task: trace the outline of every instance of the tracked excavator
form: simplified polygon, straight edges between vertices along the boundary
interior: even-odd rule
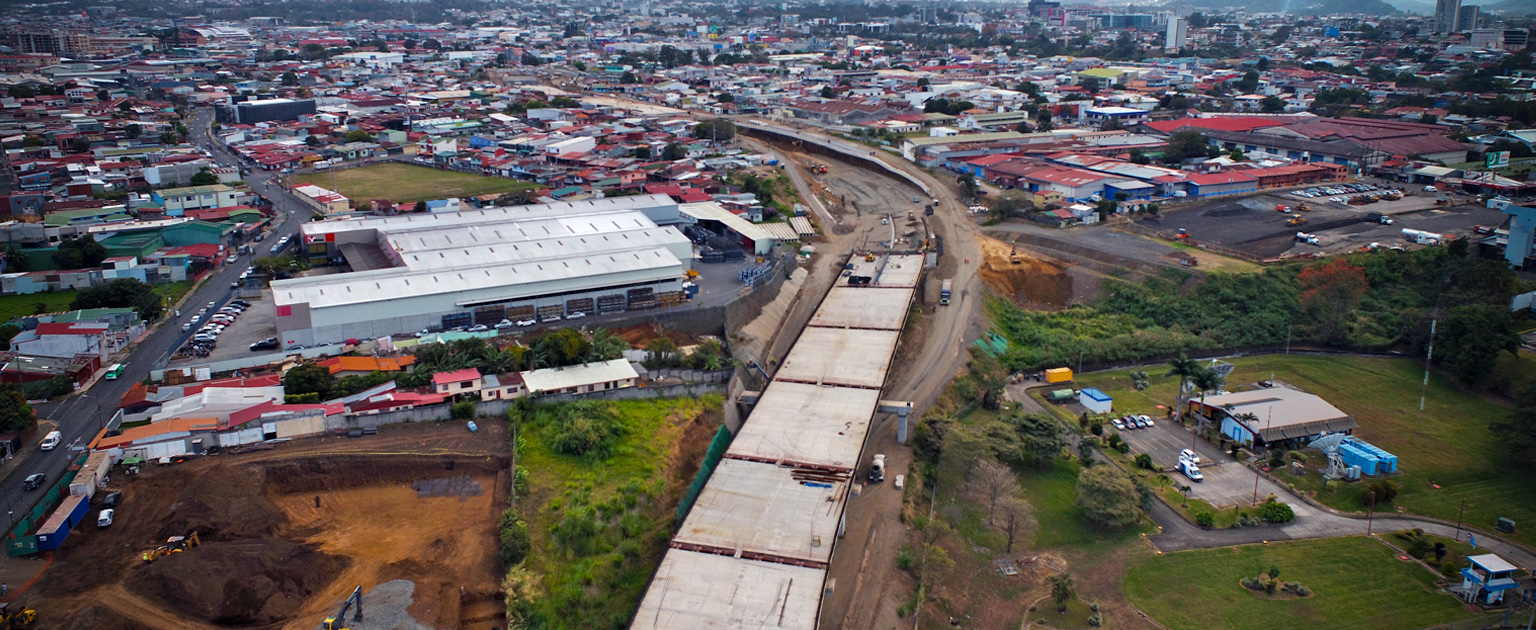
[[[333,617],[326,618],[323,623],[322,630],[350,630],[345,627],[347,613],[350,608],[354,609],[354,615],[352,621],[358,622],[363,620],[363,611],[361,599],[361,587],[359,584],[344,602],[337,614]]]

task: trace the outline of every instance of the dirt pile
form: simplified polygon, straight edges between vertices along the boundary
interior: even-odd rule
[[[160,540],[194,531],[205,541],[234,540],[275,536],[287,525],[287,518],[262,490],[262,471],[258,468],[213,466],[197,479],[186,484],[167,512],[157,520],[161,524],[156,539]]]
[[[102,606],[88,606],[74,612],[67,623],[59,627],[63,630],[151,630],[151,627],[128,619]]]
[[[209,543],[186,552],[172,554],[140,567],[126,585],[128,589],[173,610],[222,625],[242,625],[263,624],[289,619],[317,592],[331,582],[349,564],[346,559],[322,553],[303,545],[280,539],[267,539]]]
[[[1021,307],[1046,310],[1063,308],[1071,301],[1073,294],[1073,278],[1067,274],[1063,265],[1039,259],[1021,251],[1016,252],[1020,262],[1016,264],[1011,261],[1014,250],[1011,244],[982,236],[981,243],[984,257],[979,268],[979,273],[983,281],[990,289],[1010,298]]]

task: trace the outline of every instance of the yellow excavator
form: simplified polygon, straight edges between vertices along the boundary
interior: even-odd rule
[[[170,554],[183,552],[200,545],[198,534],[194,531],[185,536],[173,536],[167,539],[166,543],[159,546],[152,550],[143,553],[142,558],[144,562],[148,563]]]
[[[353,622],[363,621],[363,611],[361,599],[361,588],[359,584],[345,601],[336,615],[325,619],[322,626],[322,630],[349,630],[345,627],[347,611],[351,608],[355,608]]]
[[[0,630],[19,630],[26,628],[36,620],[36,611],[24,605],[0,604]]]
[[[1011,249],[1009,256],[1011,264],[1021,264],[1021,257],[1018,255],[1016,246]]]
[[[1296,226],[1305,225],[1308,221],[1306,217],[1300,216],[1293,216],[1286,221],[1288,226]]]

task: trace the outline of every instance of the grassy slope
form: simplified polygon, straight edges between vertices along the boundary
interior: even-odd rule
[[[533,537],[533,549],[526,562],[528,568],[541,576],[545,596],[537,602],[537,609],[553,621],[553,628],[621,628],[633,612],[670,536],[676,497],[663,497],[668,487],[677,485],[669,465],[671,453],[684,432],[676,423],[722,404],[718,397],[707,396],[699,399],[659,399],[610,403],[626,430],[609,460],[595,461],[553,453],[545,446],[539,426],[524,426],[518,466],[529,470],[529,495],[519,502]],[[583,556],[572,554],[554,539],[552,530],[570,511],[589,505],[617,508],[596,546],[598,552]]]
[[[295,182],[308,182],[337,192],[354,200],[386,199],[399,203],[413,203],[417,201],[508,192],[530,188],[534,185],[513,180],[446,171],[420,166],[390,163],[332,172],[320,172],[294,177]]]
[[[1173,630],[1304,628],[1315,630],[1362,628],[1420,628],[1469,616],[1452,596],[1437,591],[1433,584],[1435,576],[1418,564],[1397,559],[1395,550],[1363,536],[1180,552],[1151,557],[1128,570],[1124,586],[1132,603]],[[1270,600],[1257,597],[1239,586],[1239,581],[1273,567],[1279,567],[1281,581],[1298,581],[1315,591],[1313,598],[1298,600]]]
[[[61,291],[60,292],[40,293],[28,295],[22,295],[0,296],[0,322],[8,321],[16,317],[29,316],[36,313],[36,304],[40,302],[47,304],[46,312],[53,313],[67,310],[78,291]]]
[[[1396,502],[1411,512],[1455,521],[1462,500],[1466,501],[1466,523],[1489,530],[1498,516],[1506,516],[1520,523],[1536,523],[1536,475],[1512,468],[1487,427],[1506,416],[1507,408],[1463,391],[1437,374],[1431,375],[1424,413],[1417,409],[1424,368],[1420,362],[1404,359],[1268,355],[1232,360],[1238,367],[1229,381],[1230,388],[1271,377],[1296,385],[1320,396],[1356,418],[1361,425],[1356,435],[1398,456],[1401,474],[1391,478],[1403,486]],[[1116,413],[1131,412],[1162,416],[1156,404],[1174,405],[1178,383],[1164,375],[1164,366],[1148,367],[1152,387],[1140,392],[1132,391],[1126,370],[1082,375],[1077,385],[1099,387],[1114,398]],[[1318,499],[1340,509],[1358,510],[1360,484],[1346,484],[1336,491],[1319,492]],[[1536,545],[1536,528],[1525,527],[1514,538]]]

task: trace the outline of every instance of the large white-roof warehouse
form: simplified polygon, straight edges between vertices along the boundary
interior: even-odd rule
[[[458,212],[358,218],[305,223],[301,232],[311,261],[346,262],[352,272],[272,282],[278,331],[285,346],[335,342],[353,338],[372,338],[424,329],[494,323],[531,317],[548,320],[574,313],[603,313],[654,306],[661,295],[678,293],[692,259],[692,243],[674,227],[657,225],[681,222],[677,204],[664,194],[577,202],[481,209]]]

